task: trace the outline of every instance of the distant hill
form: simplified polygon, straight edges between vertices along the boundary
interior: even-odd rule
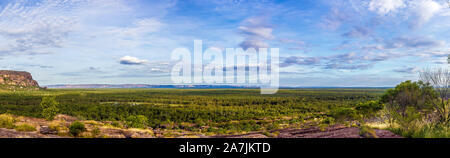
[[[0,89],[14,90],[19,89],[39,89],[39,85],[37,81],[33,80],[31,73],[23,71],[22,71],[1,70],[0,71]]]

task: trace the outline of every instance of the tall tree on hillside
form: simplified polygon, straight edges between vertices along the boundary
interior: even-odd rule
[[[433,102],[433,104],[440,117],[441,121],[446,122],[450,121],[449,120],[449,114],[448,109],[450,90],[450,69],[446,68],[437,68],[433,69],[427,68],[420,72],[420,79],[424,82],[429,84],[434,87],[435,91],[437,92],[439,96],[439,100],[437,102]]]

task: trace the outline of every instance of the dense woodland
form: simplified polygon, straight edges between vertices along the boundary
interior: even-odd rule
[[[362,128],[374,128],[367,126],[374,123],[387,125],[381,128],[387,129],[406,137],[449,137],[448,108],[448,101],[440,99],[436,90],[431,86],[422,82],[416,82],[406,81],[391,89],[284,89],[273,95],[261,95],[259,89],[53,89],[37,91],[8,91],[0,92],[0,113],[42,118],[52,120],[56,114],[63,114],[73,116],[83,120],[106,121],[121,127],[130,128],[177,129],[195,132],[208,132],[216,134],[228,134],[255,131],[272,131],[277,129],[286,128],[324,127],[335,124],[340,124]]]
[[[129,116],[142,115],[148,118],[148,125],[153,128],[163,128],[169,126],[175,128],[193,128],[205,126],[209,126],[211,130],[216,130],[252,131],[278,128],[283,124],[299,124],[309,120],[321,120],[330,116],[335,109],[346,108],[352,108],[361,103],[379,99],[385,90],[381,89],[299,89],[281,90],[275,95],[261,95],[259,90],[219,89],[192,90],[174,89],[54,89],[42,91],[6,92],[0,94],[0,113],[37,117],[43,117],[41,103],[43,96],[54,96],[58,104],[59,113],[74,116],[82,119],[104,121],[125,121]],[[191,126],[185,127],[181,124],[190,124]]]

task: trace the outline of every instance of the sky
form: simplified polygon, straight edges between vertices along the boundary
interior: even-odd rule
[[[68,84],[172,84],[170,73],[174,64],[171,58],[171,52],[177,48],[193,49],[194,40],[202,40],[204,48],[212,47],[221,49],[228,48],[280,48],[280,86],[378,87],[393,86],[405,80],[417,80],[419,70],[429,67],[448,67],[446,58],[450,53],[450,4],[445,0],[288,0],[284,1],[254,0],[40,0],[33,1],[21,0],[1,0],[0,5],[0,69],[27,71],[42,85]]]

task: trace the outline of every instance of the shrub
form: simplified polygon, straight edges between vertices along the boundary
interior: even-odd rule
[[[378,138],[378,136],[376,134],[375,130],[369,127],[365,126],[361,126],[359,134],[363,137],[368,138]]]
[[[342,122],[344,121],[357,119],[358,117],[356,110],[355,110],[351,108],[339,108],[332,110],[331,115],[336,121],[337,122]]]
[[[266,129],[269,130],[275,130],[280,128],[279,124],[275,123],[271,123],[267,125]]]
[[[99,128],[97,127],[96,127],[91,131],[92,137],[96,138],[94,137],[96,137],[100,136],[101,132]]]
[[[331,117],[326,117],[322,122],[326,124],[333,125],[335,123],[335,119]]]
[[[450,138],[450,124],[438,124],[434,125],[426,125],[419,128],[414,131],[411,137],[416,138]]]
[[[63,120],[52,120],[54,121],[50,122],[48,126],[49,128],[52,132],[56,132],[58,134],[56,135],[63,136],[69,136],[71,135],[69,131],[69,129],[70,128],[66,127],[66,122]]]
[[[323,132],[327,130],[328,129],[326,128],[330,126],[326,124],[319,124],[318,126],[319,130]]]
[[[389,130],[396,134],[400,135],[407,138],[450,138],[450,125],[448,124],[428,124],[421,126],[414,129],[398,128],[389,128]]]
[[[85,125],[82,123],[77,121],[73,123],[72,123],[69,128],[69,132],[74,136],[76,137],[80,135],[78,134],[82,134],[81,133],[86,131]]]
[[[393,116],[394,118],[400,126],[401,127],[407,130],[413,130],[419,127],[419,122],[422,117],[420,112],[418,112],[415,108],[411,107],[407,107],[403,115],[395,112]]]
[[[42,113],[41,114],[45,119],[49,120],[53,120],[56,115],[57,115],[59,111],[58,107],[59,103],[56,101],[55,97],[43,97],[41,102],[40,105],[42,109]]]
[[[368,119],[372,117],[375,117],[378,112],[383,109],[384,104],[381,103],[377,101],[367,101],[369,102],[361,103],[357,104],[355,108],[359,114],[363,116],[366,119]]]
[[[111,125],[114,127],[119,128],[123,128],[123,125],[121,123],[117,121],[113,121],[112,123],[111,121]]]
[[[49,130],[55,131],[59,131],[63,126],[64,128],[65,122],[66,121],[54,120],[48,124],[48,127],[51,129]]]
[[[21,124],[19,125],[14,128],[16,131],[29,132],[36,131],[36,128],[34,126],[27,124]]]
[[[14,124],[16,121],[14,117],[12,115],[8,114],[1,114],[0,117],[0,128],[2,128],[13,129],[15,126],[15,124]]]
[[[129,116],[128,116],[125,122],[127,127],[130,128],[146,128],[148,125],[148,118],[142,115],[131,115]]]

